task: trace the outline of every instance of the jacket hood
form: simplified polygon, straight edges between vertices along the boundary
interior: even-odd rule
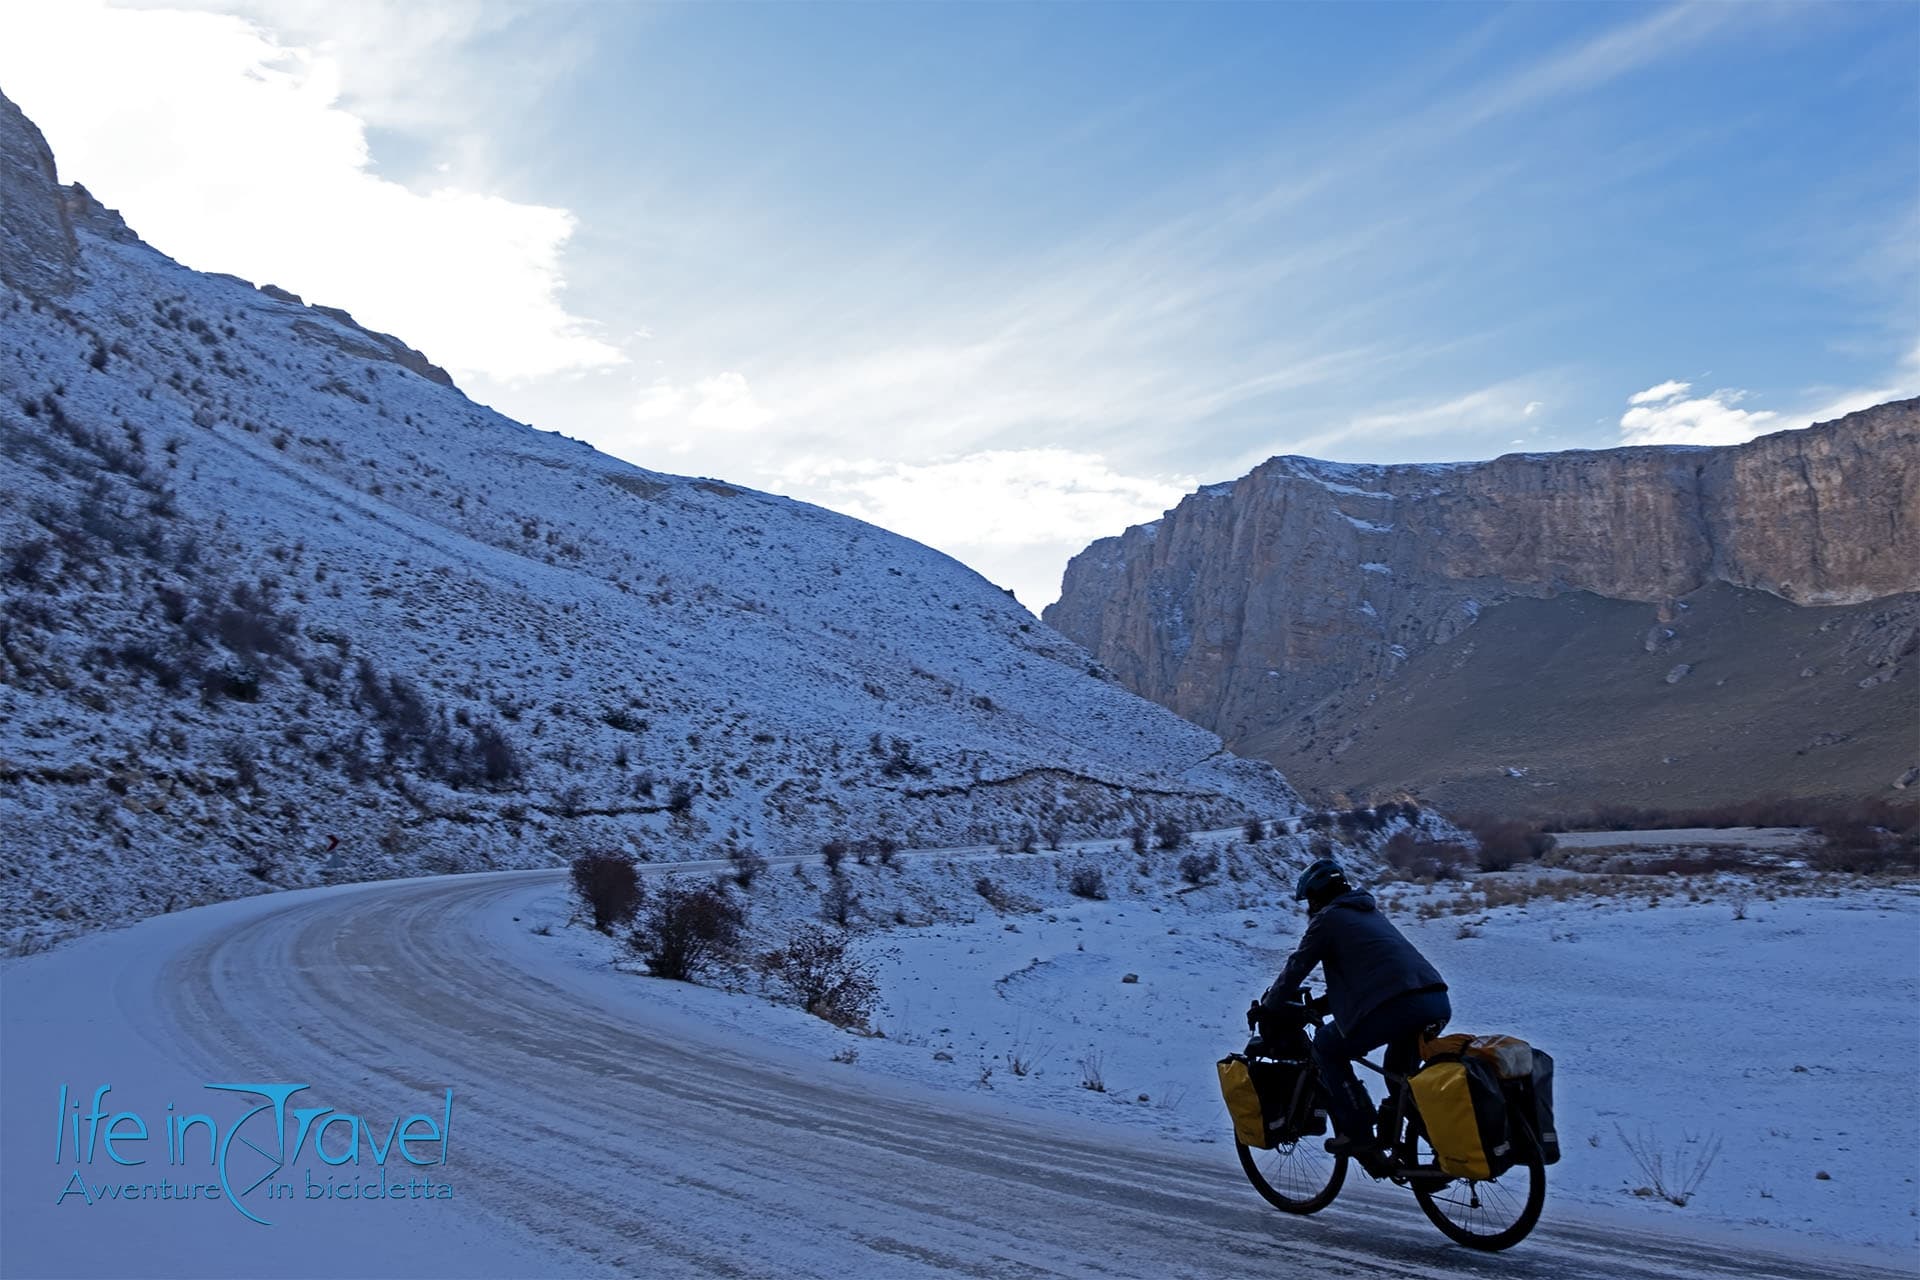
[[[1365,913],[1377,910],[1377,905],[1369,891],[1358,889],[1353,889],[1328,902],[1327,907],[1340,907]]]

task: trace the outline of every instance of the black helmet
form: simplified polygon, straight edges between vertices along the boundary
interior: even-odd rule
[[[1300,875],[1296,884],[1295,899],[1306,899],[1314,910],[1348,890],[1350,886],[1339,863],[1331,858],[1320,858],[1309,865]]]

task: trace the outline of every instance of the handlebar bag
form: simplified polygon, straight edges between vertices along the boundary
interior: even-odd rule
[[[1444,1053],[1408,1080],[1439,1169],[1452,1176],[1476,1180],[1494,1179],[1511,1166],[1515,1155],[1509,1134],[1507,1105],[1497,1073],[1483,1057]]]

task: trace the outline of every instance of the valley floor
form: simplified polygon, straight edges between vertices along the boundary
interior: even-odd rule
[[[1699,902],[1651,877],[1638,892],[1452,913],[1459,887],[1385,889],[1395,920],[1450,981],[1456,1031],[1515,1033],[1555,1055],[1562,1161],[1549,1171],[1550,1215],[1570,1205],[1627,1211],[1648,1223],[1777,1229],[1810,1238],[1885,1248],[1920,1266],[1920,1093],[1913,1084],[1920,1033],[1920,893],[1912,887],[1853,888],[1833,896],[1765,898],[1737,882],[1694,881]],[[912,1080],[1193,1141],[1231,1143],[1212,1063],[1244,1042],[1246,1003],[1273,979],[1305,920],[1282,893],[1226,885],[1101,902],[1059,898],[1035,912],[885,931],[867,941],[886,1002],[871,1040],[753,997],[636,978],[636,998],[663,1001],[736,1029],[828,1056],[857,1054],[846,1070]],[[567,963],[599,967],[619,957],[608,941],[576,928],[540,940]],[[1659,1161],[1662,1185],[1677,1191],[1717,1143],[1719,1151],[1684,1208],[1659,1198],[1649,1164]],[[558,895],[545,906],[557,922],[571,907]],[[1449,912],[1419,919],[1422,902]]]
[[[1541,1229],[1510,1256],[1479,1259],[1442,1240],[1403,1192],[1353,1179],[1332,1209],[1305,1221],[1269,1211],[1239,1176],[1214,1084],[1213,1059],[1240,1044],[1246,998],[1270,979],[1301,918],[1250,866],[1189,892],[1170,877],[1110,875],[1111,901],[1071,899],[1051,857],[984,853],[904,857],[900,869],[848,867],[876,913],[910,918],[921,900],[961,901],[985,873],[1019,906],[867,933],[887,1002],[876,1037],[844,1032],[752,993],[661,982],[618,971],[612,942],[577,926],[559,872],[520,872],[345,886],[201,907],[1,965],[0,1275],[1138,1275],[1318,1275],[1358,1266],[1375,1275],[1838,1277],[1915,1271],[1914,1190],[1915,895],[1895,888],[1751,903],[1740,921],[1725,902],[1569,901],[1420,920],[1411,900],[1395,910],[1455,985],[1458,1028],[1523,1034],[1557,1055],[1563,1144]],[[58,1087],[115,1086],[106,1108],[214,1110],[205,1081],[308,1081],[314,1101],[367,1117],[373,1130],[454,1090],[448,1203],[282,1203],[264,1228],[219,1205],[54,1201],[70,1173],[52,1151]],[[1725,1148],[1684,1210],[1632,1194],[1643,1182],[1626,1147],[1644,1133],[1674,1158],[1717,1133]],[[753,891],[763,922],[814,910],[824,872],[811,860],[770,867]],[[194,1166],[115,1169],[103,1158],[81,1168],[88,1179],[178,1177]],[[1082,1087],[1096,1064],[1106,1092]],[[378,1174],[364,1148],[356,1176]]]

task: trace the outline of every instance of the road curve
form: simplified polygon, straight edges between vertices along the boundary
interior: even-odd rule
[[[1491,1257],[1454,1247],[1432,1230],[1406,1192],[1354,1184],[1323,1215],[1299,1220],[1271,1211],[1243,1181],[1231,1149],[1113,1136],[1037,1114],[870,1078],[841,1066],[802,1063],[718,1032],[704,1042],[667,1010],[652,1024],[644,1002],[596,1003],[590,988],[529,966],[501,937],[502,922],[558,890],[559,871],[405,881],[342,893],[302,894],[196,937],[155,963],[153,991],[182,1067],[208,1080],[312,1080],[339,1094],[455,1090],[459,1108],[452,1138],[464,1212],[482,1211],[551,1260],[550,1275],[847,1277],[1143,1277],[1293,1276],[1730,1277],[1806,1280],[1876,1272],[1556,1220],[1550,1187],[1546,1223],[1516,1251]]]

